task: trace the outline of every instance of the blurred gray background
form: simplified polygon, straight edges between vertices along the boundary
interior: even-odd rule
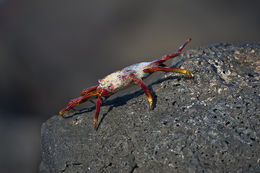
[[[1,139],[0,146],[0,172],[37,172],[40,160],[40,124],[55,114],[68,103],[69,99],[80,95],[82,89],[96,84],[97,80],[114,71],[129,65],[143,61],[149,61],[168,53],[174,52],[185,40],[191,37],[193,40],[185,50],[219,42],[241,43],[246,42],[260,42],[260,1],[247,0],[243,1],[235,0],[181,0],[147,1],[133,0],[129,1],[111,0],[84,1],[76,0],[47,0],[43,1],[35,0],[0,0],[0,135]]]

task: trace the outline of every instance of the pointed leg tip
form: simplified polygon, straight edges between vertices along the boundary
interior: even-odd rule
[[[149,105],[149,109],[152,110],[153,106],[153,100],[151,95],[147,97],[148,99]]]
[[[59,114],[61,116],[64,118],[64,111],[60,111]]]
[[[93,126],[94,124],[94,130],[97,131],[97,119],[94,119]]]
[[[191,73],[189,72],[187,72],[187,76],[188,78],[192,78],[193,77]]]
[[[151,111],[153,108],[153,104],[151,103],[149,107]]]
[[[98,128],[97,125],[94,125],[94,129],[96,132]]]
[[[184,44],[185,45],[187,45],[192,39],[190,37],[189,40],[188,38]]]

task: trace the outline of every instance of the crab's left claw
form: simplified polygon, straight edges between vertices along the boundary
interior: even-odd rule
[[[80,104],[87,101],[90,97],[95,96],[98,94],[97,89],[98,85],[91,87],[87,89],[84,89],[82,92],[80,97],[70,100],[69,104],[63,109],[58,113],[63,117],[64,117],[64,113],[67,111]]]
[[[82,102],[82,96],[71,100],[70,100],[69,104],[63,109],[58,113],[63,117],[64,117],[64,113],[69,110],[78,105]]]

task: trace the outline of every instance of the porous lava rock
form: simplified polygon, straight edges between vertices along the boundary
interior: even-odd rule
[[[41,139],[42,161],[40,167],[40,172],[63,172],[67,173],[84,172],[132,172],[136,173],[143,172],[260,172],[260,86],[260,44],[238,44],[220,43],[196,49],[188,50],[173,60],[173,67],[179,67],[187,69],[194,75],[190,80],[183,75],[174,73],[159,73],[148,86],[152,92],[155,102],[154,110],[149,110],[147,100],[142,90],[137,87],[127,93],[108,100],[101,107],[98,131],[93,130],[93,116],[95,107],[78,111],[65,119],[57,114],[42,124]]]

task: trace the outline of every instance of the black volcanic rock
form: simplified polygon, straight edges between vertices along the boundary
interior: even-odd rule
[[[142,90],[133,91],[122,96],[106,101],[101,108],[98,131],[93,130],[93,122],[94,107],[79,111],[74,115],[65,119],[57,115],[52,117],[43,124],[41,132],[42,152],[42,162],[40,166],[40,172],[132,172],[246,172],[260,172],[260,80],[260,44],[242,44],[236,45],[224,43],[187,51],[174,60],[174,67],[181,67],[189,70],[194,76],[191,80],[177,73],[162,73],[148,86],[152,91],[155,101],[155,106],[153,110],[149,110],[147,100]]]

